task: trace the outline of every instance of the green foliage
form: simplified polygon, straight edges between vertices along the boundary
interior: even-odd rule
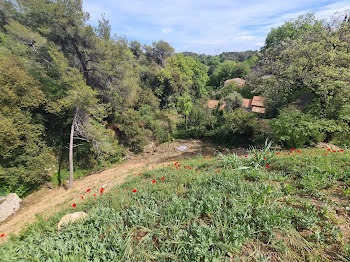
[[[226,60],[217,67],[213,73],[210,78],[210,84],[217,87],[223,86],[224,82],[229,79],[236,78],[241,78],[245,76],[250,72],[250,68],[248,63],[245,62],[241,63],[237,63],[233,61],[227,60]]]
[[[207,72],[207,67],[194,59],[190,57],[186,57],[178,54],[171,57],[166,60],[166,64],[164,68],[158,71],[157,76],[157,83],[155,88],[155,92],[161,100],[161,105],[165,106],[169,104],[177,102],[177,97],[180,97],[182,94],[187,93],[194,97],[201,97],[201,95],[205,94],[205,89],[206,83],[208,79]]]
[[[271,32],[271,43],[267,43],[267,47],[264,51],[256,69],[249,78],[251,83],[255,88],[254,92],[258,93],[270,98],[270,112],[276,113],[278,109],[293,101],[295,93],[302,91],[314,97],[315,109],[310,113],[315,114],[315,111],[321,118],[336,119],[343,117],[342,113],[346,105],[350,103],[349,90],[350,86],[348,80],[350,57],[347,51],[350,42],[346,40],[350,33],[350,28],[349,23],[345,22],[341,17],[337,20],[333,20],[328,24],[322,22],[317,20],[312,16],[303,16],[296,20],[285,24],[278,29]]]
[[[22,196],[30,190],[46,181],[48,177],[48,173],[46,169],[51,165],[53,159],[50,151],[43,140],[43,127],[41,123],[36,120],[32,112],[44,102],[44,95],[37,81],[30,76],[25,70],[17,58],[13,56],[12,57],[0,58],[0,85],[2,89],[0,96],[0,179],[2,189],[6,192],[16,192]]]
[[[323,119],[319,119],[309,114],[305,114],[300,111],[295,109],[291,109],[287,108],[287,109],[281,111],[277,118],[272,121],[271,125],[276,141],[282,144],[287,147],[301,147],[305,145],[310,145],[316,142],[324,141],[329,133],[340,132],[344,130],[342,126],[338,124],[334,121]]]
[[[120,133],[120,141],[124,144],[130,147],[133,151],[137,152],[141,152],[144,146],[148,144],[147,137],[151,134],[146,135],[146,130],[144,129],[143,118],[138,111],[130,109],[121,114],[118,118],[118,129]]]
[[[239,93],[235,92],[232,93],[228,95],[223,98],[223,101],[226,102],[225,110],[229,113],[233,112],[235,109],[240,108],[242,104],[242,100],[243,98]]]
[[[253,138],[254,132],[256,125],[256,118],[254,113],[248,112],[242,109],[237,109],[232,112],[225,114],[222,117],[218,122],[217,127],[213,130],[209,132],[209,134],[215,142],[223,143],[228,145],[239,144],[249,144],[249,139]]]

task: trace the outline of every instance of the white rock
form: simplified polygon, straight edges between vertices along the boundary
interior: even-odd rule
[[[7,218],[11,215],[18,211],[19,207],[20,209],[20,204],[22,201],[15,193],[11,193],[4,199],[2,198],[0,202],[1,202],[0,207],[0,222],[4,221]]]

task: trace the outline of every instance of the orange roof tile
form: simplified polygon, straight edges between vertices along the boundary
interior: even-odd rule
[[[266,111],[266,109],[262,107],[257,107],[253,106],[252,108],[252,112],[260,113],[264,114]]]
[[[247,108],[251,108],[252,100],[253,99],[242,99],[242,107]]]
[[[268,98],[260,96],[254,96],[251,104],[253,106],[264,107],[268,99]]]

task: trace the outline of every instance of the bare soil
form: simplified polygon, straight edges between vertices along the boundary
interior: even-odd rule
[[[116,185],[123,183],[126,178],[130,175],[136,175],[140,172],[154,168],[159,168],[175,159],[178,160],[202,154],[203,155],[214,154],[216,150],[213,146],[198,140],[177,140],[173,142],[147,148],[143,154],[133,157],[125,162],[108,169],[87,176],[75,181],[71,189],[66,190],[62,187],[50,189],[44,187],[23,199],[21,207],[17,213],[0,223],[0,234],[5,234],[5,237],[0,238],[0,244],[4,242],[11,234],[18,234],[27,225],[36,221],[36,215],[40,215],[45,218],[74,203],[79,203],[81,201],[81,196],[85,196],[87,188],[91,189],[90,193],[98,193],[101,187],[104,186],[104,192],[108,192]],[[189,148],[182,152],[175,150],[181,145],[185,145]]]

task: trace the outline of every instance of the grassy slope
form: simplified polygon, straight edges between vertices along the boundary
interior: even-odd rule
[[[198,158],[182,161],[177,170],[173,161],[170,166],[128,178],[127,182],[107,194],[99,195],[95,200],[91,192],[85,194],[85,203],[77,205],[76,211],[86,211],[90,216],[87,221],[67,226],[61,233],[57,234],[57,223],[63,214],[71,212],[68,208],[47,221],[41,217],[40,222],[32,225],[18,237],[14,237],[0,248],[0,260],[7,261],[195,261],[237,261],[241,260],[264,261],[346,261],[350,256],[349,238],[350,202],[350,152],[329,152],[323,149],[304,149],[300,154],[280,155],[270,151],[252,152],[248,157],[233,155],[216,158]]]

